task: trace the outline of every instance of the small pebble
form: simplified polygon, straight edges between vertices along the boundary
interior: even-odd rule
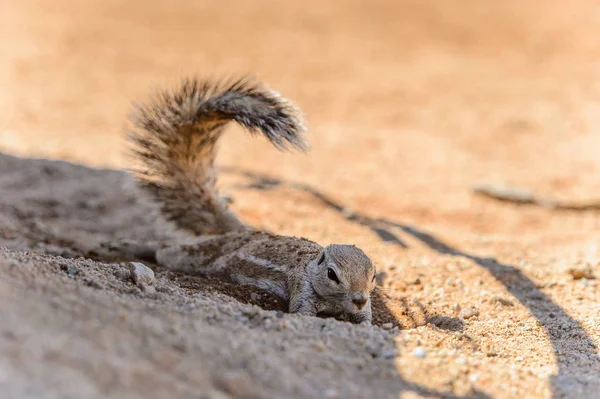
[[[139,285],[144,284],[152,284],[154,280],[154,271],[143,264],[138,262],[129,262],[129,268],[131,276],[135,284]]]
[[[317,351],[321,352],[327,349],[327,346],[322,342],[318,342],[313,345],[313,349],[315,349]]]
[[[284,319],[279,322],[279,329],[284,330],[284,329],[288,329],[288,330],[292,328],[292,327],[291,323],[287,320]]]
[[[395,358],[397,354],[397,350],[393,348],[383,351],[381,356],[385,359],[390,359]]]
[[[419,277],[416,278],[412,280],[407,281],[407,284],[410,285],[420,285],[421,283],[421,281]]]
[[[476,316],[479,316],[479,312],[477,308],[473,307],[469,307],[471,308],[466,308],[461,311],[459,315],[459,319],[464,320],[469,319]]]
[[[381,325],[381,328],[386,329],[384,330],[389,330],[393,328],[394,327],[393,323],[385,323]]]
[[[427,355],[427,353],[425,349],[421,347],[416,347],[412,353],[413,357],[420,358],[425,358]]]
[[[356,215],[356,213],[350,209],[348,208],[343,208],[341,211],[342,216],[343,216],[346,218],[354,218]]]
[[[594,277],[592,273],[591,269],[586,268],[584,269],[569,269],[569,272],[573,278],[573,279],[578,280],[585,278],[586,279],[593,279]]]
[[[511,301],[507,299],[503,298],[499,296],[494,296],[493,298],[492,296],[491,302],[494,303],[499,304],[503,306],[514,306],[514,303]]]
[[[256,301],[260,299],[261,297],[260,295],[253,292],[250,295],[251,300]]]

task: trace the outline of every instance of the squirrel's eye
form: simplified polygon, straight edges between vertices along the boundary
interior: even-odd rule
[[[325,253],[322,253],[322,254],[318,261],[318,265],[320,265],[324,262],[325,258]]]
[[[328,278],[332,280],[338,284],[340,283],[338,277],[335,272],[332,268],[328,268]]]

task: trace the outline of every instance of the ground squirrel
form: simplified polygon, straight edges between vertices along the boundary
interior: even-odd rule
[[[331,245],[324,247],[303,238],[279,236],[255,230],[241,222],[217,191],[215,161],[217,142],[228,122],[235,121],[251,133],[260,132],[281,151],[291,147],[301,150],[308,148],[304,139],[305,128],[298,109],[290,102],[256,80],[245,78],[228,83],[187,79],[178,88],[161,92],[146,103],[137,104],[131,117],[132,127],[130,133],[134,154],[142,168],[134,172],[138,182],[156,199],[166,218],[200,238],[194,244],[172,246],[157,250],[156,257],[159,264],[171,270],[224,277],[240,284],[255,286],[287,300],[290,312],[313,316],[320,315],[346,318],[353,323],[371,322],[371,306],[370,295],[374,287],[375,266],[362,250],[352,245]]]

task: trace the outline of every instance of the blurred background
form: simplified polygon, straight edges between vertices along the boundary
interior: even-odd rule
[[[313,150],[307,155],[277,153],[265,140],[252,139],[233,128],[222,143],[219,163],[312,185],[350,207],[377,216],[391,216],[446,229],[481,233],[543,230],[553,226],[546,212],[531,213],[525,218],[498,206],[498,212],[489,212],[489,203],[472,199],[471,183],[482,181],[527,187],[541,194],[574,201],[600,198],[600,79],[600,3],[593,1],[486,1],[476,0],[320,1],[286,2],[271,0],[236,1],[148,0],[142,1],[90,0],[76,3],[64,0],[5,0],[0,3],[0,150],[18,156],[56,158],[98,167],[122,168],[127,165],[123,132],[131,102],[190,75],[215,76],[252,73],[297,103],[306,113]],[[261,205],[251,201],[234,205],[247,219],[282,232],[298,232],[298,225],[287,222],[288,218],[318,216],[321,211],[301,207],[284,194],[277,204],[284,216],[277,222],[267,216],[274,203]],[[305,230],[312,237],[333,240],[349,232],[328,224]],[[554,228],[569,229],[593,228],[599,221],[575,217],[557,219]]]

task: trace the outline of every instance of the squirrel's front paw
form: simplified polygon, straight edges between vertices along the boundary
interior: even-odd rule
[[[367,325],[372,325],[372,314],[370,309],[368,310],[356,313],[350,314],[348,318],[351,323],[358,324],[364,323]]]

